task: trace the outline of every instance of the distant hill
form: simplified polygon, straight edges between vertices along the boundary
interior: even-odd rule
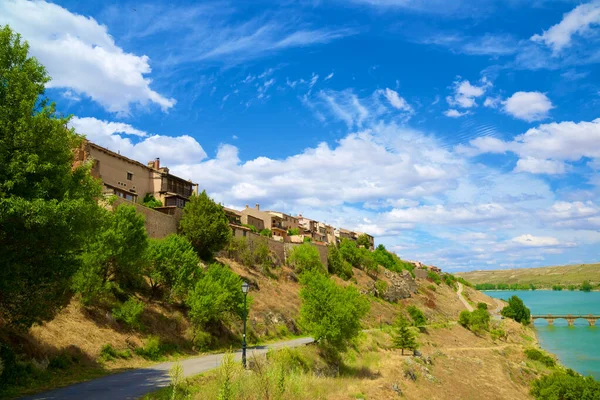
[[[454,274],[461,277],[474,284],[489,283],[496,284],[500,283],[513,284],[533,284],[542,288],[554,285],[579,285],[585,280],[589,280],[592,284],[596,285],[600,284],[600,263],[594,264],[585,264],[531,268],[499,270],[474,271]]]

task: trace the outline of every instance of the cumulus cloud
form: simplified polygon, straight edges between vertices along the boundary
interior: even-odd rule
[[[77,133],[85,135],[87,139],[99,145],[120,153],[133,159],[143,162],[159,157],[165,165],[174,165],[182,163],[192,163],[199,162],[206,157],[206,153],[197,141],[192,136],[184,135],[174,137],[161,135],[152,135],[124,123],[105,121],[90,117],[82,118],[75,117],[70,122],[70,126],[74,128]],[[122,137],[124,135],[142,138],[134,141],[129,137]]]
[[[600,24],[600,2],[593,1],[589,3],[580,5],[564,15],[560,23],[553,26],[541,34],[536,34],[531,37],[531,41],[541,42],[550,47],[555,55],[570,46],[574,35],[582,35],[589,31],[591,26]]]
[[[43,1],[7,0],[0,3],[0,25],[8,24],[29,42],[32,55],[36,56],[46,67],[52,80],[47,86],[59,88],[68,88],[70,93],[84,94],[100,104],[108,111],[125,114],[129,112],[130,104],[143,104],[154,103],[164,111],[174,106],[176,100],[163,96],[150,88],[151,81],[146,77],[151,71],[148,57],[144,55],[139,56],[125,51],[116,45],[105,26],[100,24],[95,19],[75,14],[57,5]]]
[[[520,246],[531,247],[555,247],[561,244],[557,238],[551,237],[538,236],[534,236],[530,234],[524,234],[519,236],[512,239],[511,241],[516,244]]]
[[[469,111],[467,111],[461,112],[455,109],[451,109],[444,111],[444,115],[451,118],[458,118],[469,114]]]
[[[520,91],[515,93],[503,102],[503,110],[515,118],[524,120],[530,122],[541,120],[548,118],[548,112],[554,107],[549,99],[544,93],[536,92],[524,92]]]
[[[407,101],[398,94],[398,92],[388,88],[379,92],[389,101],[393,108],[411,113],[414,112],[413,108],[409,105]]]
[[[453,87],[454,94],[445,98],[450,106],[465,108],[471,108],[477,106],[476,99],[484,95],[486,91],[492,84],[484,77],[481,81],[481,85],[479,86],[471,84],[467,79],[462,81],[458,80],[454,82]]]
[[[518,160],[516,166],[514,170],[516,172],[527,172],[537,174],[549,174],[547,175],[564,174],[565,172],[565,165],[563,161],[549,160],[538,159],[531,157],[526,157]]]

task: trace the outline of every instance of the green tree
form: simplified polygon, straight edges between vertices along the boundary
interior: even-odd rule
[[[581,291],[586,292],[590,292],[593,288],[593,287],[588,280],[585,280],[582,284],[580,288]]]
[[[273,234],[271,230],[269,229],[262,229],[264,230],[260,231],[260,235],[265,237],[269,237],[269,238],[273,237]]]
[[[360,265],[364,271],[371,275],[377,275],[378,271],[378,265],[372,253],[368,250],[364,248],[359,248],[359,253]]]
[[[82,295],[84,303],[92,301],[96,296],[114,289],[123,289],[140,283],[145,252],[148,244],[147,234],[144,225],[144,216],[137,213],[135,207],[123,204],[116,208],[114,212],[103,210],[98,215],[99,228],[89,241],[83,256],[83,264],[81,268],[76,274],[73,281],[73,288]]]
[[[199,259],[190,242],[183,236],[172,234],[163,239],[152,239],[150,241],[147,253],[147,263],[144,270],[145,275],[148,279],[154,295],[159,290],[165,290],[169,300],[173,300],[177,298],[184,299],[188,292],[199,278],[202,272],[199,263]]]
[[[321,261],[319,252],[316,247],[308,243],[304,243],[294,247],[290,253],[288,260],[288,264],[294,267],[295,270],[299,273],[306,271],[314,271],[325,272],[325,268]]]
[[[243,304],[242,281],[240,277],[233,272],[226,266],[214,263],[210,265],[197,282],[195,286],[190,292],[186,301],[190,308],[189,315],[193,324],[196,329],[201,329],[212,323],[218,322],[227,315],[243,316]]]
[[[516,296],[511,296],[508,301],[508,305],[502,309],[501,314],[505,317],[510,318],[525,325],[529,324],[530,320],[530,310],[525,306],[523,302],[520,298]]]
[[[471,313],[467,310],[464,310],[460,312],[458,322],[460,325],[468,329],[470,324]]]
[[[156,199],[154,195],[150,193],[147,193],[144,198],[143,201],[143,205],[150,208],[162,207],[163,205],[161,201],[157,199]]]
[[[490,315],[487,309],[480,309],[478,308],[471,313],[469,324],[469,329],[473,332],[477,334],[481,334],[485,331],[489,330]]]
[[[543,376],[532,383],[532,388],[530,393],[537,399],[552,400],[593,400],[600,399],[600,382],[591,377],[584,377],[576,373],[569,368],[566,372],[558,371],[551,374]]]
[[[185,206],[180,224],[181,233],[190,240],[196,251],[201,258],[207,260],[213,257],[215,253],[223,249],[229,243],[232,233],[226,216],[222,206],[214,202],[204,191],[198,195],[193,195]]]
[[[82,138],[66,127],[69,119],[57,116],[54,105],[44,95],[45,84],[50,80],[44,67],[34,58],[28,56],[29,46],[7,26],[0,28],[0,317],[6,324],[25,329],[34,324],[49,320],[71,296],[69,288],[72,276],[80,265],[79,254],[94,225],[94,212],[98,207],[96,201],[100,194],[100,185],[91,178],[88,164],[73,168],[73,149],[80,145]]]
[[[371,247],[371,243],[369,238],[368,235],[364,234],[360,234],[362,235],[359,235],[356,242],[358,246],[364,246],[365,249],[369,249]]]
[[[393,339],[394,347],[401,349],[403,355],[405,349],[415,351],[418,347],[415,333],[410,329],[408,320],[402,315],[400,315],[396,323],[396,334]]]
[[[329,273],[339,275],[342,279],[346,280],[350,279],[353,275],[352,266],[342,257],[341,253],[335,244],[328,247],[328,267]]]
[[[288,235],[291,236],[299,235],[300,233],[300,229],[298,228],[290,228],[292,229],[288,229]]]
[[[339,248],[342,257],[354,267],[359,268],[360,266],[360,254],[355,242],[344,237],[341,241]]]
[[[323,274],[313,271],[308,271],[301,276],[302,287],[300,291],[302,302],[300,313],[300,325],[318,342],[323,342],[337,349],[344,349],[350,341],[359,335],[361,328],[360,322],[369,310],[369,303],[358,291],[354,286],[340,287],[333,281]]]
[[[413,322],[414,326],[422,326],[426,325],[427,321],[425,315],[420,309],[413,305],[411,305],[407,307],[407,311],[409,314]]]

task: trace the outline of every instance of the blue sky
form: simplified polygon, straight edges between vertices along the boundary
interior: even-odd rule
[[[339,226],[366,231],[405,259],[420,260],[452,271],[593,262],[600,260],[600,67],[600,2],[500,0],[361,0],[198,2],[56,1],[1,0],[0,24],[8,23],[31,44],[31,53],[39,58],[53,78],[47,92],[62,113],[73,115],[71,125],[90,140],[144,162],[157,157],[176,174],[192,179],[217,200],[233,208],[260,202],[261,207],[302,214]]]

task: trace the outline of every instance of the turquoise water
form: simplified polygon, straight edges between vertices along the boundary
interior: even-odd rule
[[[534,324],[541,347],[556,355],[562,364],[585,375],[591,375],[596,379],[600,379],[600,320],[596,322],[596,327],[590,327],[587,320],[576,320],[573,327],[569,327],[565,320],[556,320],[553,326],[549,326],[546,321],[538,320]],[[600,292],[560,291],[485,291],[489,296],[506,300],[513,295],[519,296],[530,309],[532,314],[591,314],[600,315]]]

